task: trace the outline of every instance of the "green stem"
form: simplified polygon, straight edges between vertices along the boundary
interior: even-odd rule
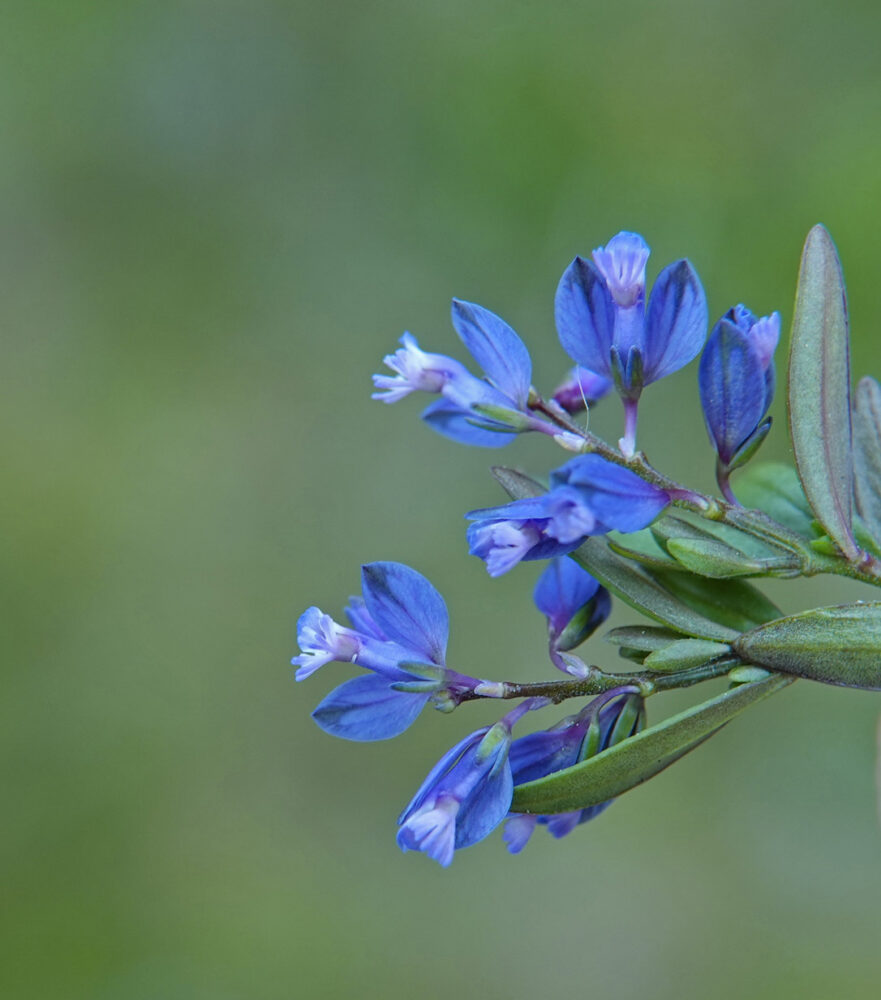
[[[725,675],[742,661],[736,657],[726,656],[686,670],[675,672],[648,671],[616,674],[605,672],[593,665],[587,677],[569,680],[557,680],[528,683],[506,682],[492,683],[494,694],[488,697],[508,699],[535,697],[547,698],[556,705],[568,699],[597,695],[622,686],[638,687],[644,698],[661,691],[687,687]],[[471,691],[460,700],[465,701],[487,697],[483,694]]]

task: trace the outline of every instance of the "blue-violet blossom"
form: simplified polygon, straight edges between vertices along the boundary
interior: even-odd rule
[[[427,408],[421,416],[434,430],[462,443],[487,447],[499,447],[509,443],[513,434],[529,430],[537,430],[553,436],[560,430],[528,411],[532,372],[531,360],[525,344],[510,326],[489,310],[475,304],[453,299],[452,322],[461,340],[485,374],[486,380],[474,376],[459,362],[446,356],[422,351],[411,334],[405,333],[401,339],[402,347],[383,361],[396,374],[372,376],[377,391],[372,397],[387,403],[393,403],[416,391],[440,394],[441,398]]]
[[[301,682],[329,661],[350,662],[372,673],[349,680],[330,693],[312,713],[317,724],[329,734],[352,740],[369,741],[391,738],[409,728],[429,699],[453,701],[472,690],[478,682],[444,666],[450,619],[443,598],[424,576],[402,563],[378,562],[362,566],[362,598],[352,597],[345,611],[353,627],[342,626],[315,606],[308,609],[298,620],[297,637],[301,652],[291,663],[298,667],[295,678]]]
[[[470,553],[484,560],[491,577],[502,575],[522,560],[545,559],[567,554],[575,549],[589,536],[613,530],[632,532],[648,526],[670,501],[669,493],[646,482],[634,473],[595,454],[576,457],[552,473],[550,479],[551,489],[539,497],[516,500],[500,506],[471,511],[465,516],[474,522],[467,531]]]
[[[534,603],[547,618],[550,657],[555,666],[567,673],[582,677],[587,675],[587,668],[579,669],[574,659],[561,657],[560,653],[574,649],[589,637],[607,619],[611,609],[611,599],[608,591],[572,558],[563,556],[553,559],[539,577],[533,592]]]
[[[699,279],[691,264],[685,258],[665,267],[657,278],[645,308],[645,266],[651,251],[641,235],[623,231],[593,252],[591,261],[577,255],[562,276],[556,293],[555,312],[558,335],[563,348],[578,364],[613,380],[625,406],[625,433],[620,443],[625,454],[632,455],[635,449],[637,403],[643,387],[680,369],[698,355],[706,337],[707,321],[706,298]]]
[[[765,418],[774,394],[775,372],[773,357],[780,335],[780,318],[777,312],[758,319],[743,305],[737,305],[726,313],[714,327],[700,361],[699,372],[699,390],[707,430],[717,455],[720,483],[726,491],[728,474],[752,455],[764,439],[772,421]]]
[[[404,851],[413,850],[422,851],[445,867],[451,864],[455,850],[473,845],[491,833],[507,815],[513,795],[513,778],[508,758],[513,724],[526,712],[541,705],[537,700],[528,700],[515,708],[494,725],[480,729],[466,737],[445,754],[430,772],[414,797],[399,818],[398,844]]]

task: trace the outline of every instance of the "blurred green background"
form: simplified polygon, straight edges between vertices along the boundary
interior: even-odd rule
[[[868,2],[493,2],[73,2],[4,5],[0,46],[4,468],[4,594],[9,626],[3,675],[4,873],[0,993],[11,998],[253,1000],[296,997],[495,998],[572,995],[618,998],[877,998],[881,989],[881,844],[874,783],[877,696],[800,684],[740,719],[703,749],[558,844],[540,831],[521,857],[508,857],[498,835],[458,857],[449,872],[394,846],[395,818],[439,753],[490,715],[470,705],[448,718],[430,712],[401,740],[363,747],[331,740],[308,719],[312,706],[348,672],[333,666],[299,687],[289,667],[296,616],[311,602],[338,616],[365,560],[399,559],[423,571],[449,600],[454,664],[494,677],[549,676],[528,565],[495,582],[464,549],[462,511],[500,500],[485,467],[502,456],[541,473],[564,456],[543,442],[519,441],[505,452],[468,451],[425,430],[413,400],[391,409],[370,401],[370,375],[406,328],[431,350],[458,352],[447,314],[454,293],[500,311],[531,345],[539,387],[551,389],[567,365],[552,328],[553,289],[567,262],[626,227],[642,232],[655,250],[649,271],[688,254],[704,280],[714,317],[738,300],[789,319],[801,242],[811,223],[825,221],[839,245],[850,287],[855,375],[879,369],[881,163],[881,5]],[[663,469],[708,488],[712,469],[691,366],[646,394],[640,442]],[[825,579],[773,591],[788,609],[854,598],[860,588]],[[787,458],[783,399],[764,458]],[[598,409],[594,426],[617,438],[620,410],[613,400]],[[617,662],[599,638],[587,650],[601,662]]]

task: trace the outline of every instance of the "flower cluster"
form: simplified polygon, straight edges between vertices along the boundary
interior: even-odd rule
[[[312,606],[298,619],[296,677],[300,682],[330,662],[348,663],[365,671],[334,689],[312,713],[317,725],[332,735],[355,741],[385,740],[406,731],[428,703],[446,712],[475,699],[523,699],[495,724],[472,732],[441,757],[400,817],[397,839],[403,851],[420,851],[447,867],[456,850],[479,842],[505,821],[504,841],[517,854],[540,824],[558,839],[605,810],[610,800],[547,812],[518,809],[520,788],[605,759],[641,731],[645,720],[644,698],[657,684],[650,672],[629,678],[603,673],[571,653],[608,618],[611,593],[579,563],[588,541],[604,535],[642,533],[675,504],[710,510],[711,503],[654,470],[636,448],[638,402],[645,387],[681,369],[700,354],[699,386],[705,421],[717,459],[717,476],[724,495],[736,505],[728,477],[755,452],[771,425],[767,415],[774,389],[773,353],[780,333],[778,313],[759,319],[741,304],[725,312],[707,341],[708,312],[703,288],[693,267],[685,258],[663,267],[646,297],[647,245],[640,235],[622,231],[586,258],[577,256],[564,272],[556,292],[554,313],[561,347],[576,365],[547,400],[532,386],[532,362],[524,342],[505,321],[482,306],[453,299],[451,322],[479,371],[477,375],[451,356],[424,351],[409,332],[383,361],[392,374],[374,375],[375,399],[393,404],[418,391],[437,397],[421,414],[428,426],[459,443],[500,448],[522,433],[537,431],[576,455],[550,472],[546,486],[534,481],[507,503],[468,511],[467,546],[495,578],[525,561],[548,561],[534,588],[534,603],[546,619],[549,661],[566,679],[526,685],[482,679],[458,672],[447,664],[448,614],[442,596],[419,572],[396,562],[376,562],[362,567],[361,593],[346,606],[347,626]],[[617,450],[581,428],[572,419],[615,389],[624,406],[624,428]],[[595,694],[576,714],[516,739],[513,729],[529,712]],[[642,660],[660,644],[682,637],[634,638]]]

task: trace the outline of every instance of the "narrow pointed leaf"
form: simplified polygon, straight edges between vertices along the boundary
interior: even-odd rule
[[[677,515],[666,515],[655,522],[650,529],[663,547],[667,549],[667,544],[671,539],[715,540],[745,557],[760,560],[777,558],[790,553],[789,550],[761,539],[748,532],[724,523],[713,521],[684,512]]]
[[[881,601],[815,609],[776,620],[743,635],[732,644],[734,651],[746,661],[756,665],[833,685],[881,691]]]
[[[655,626],[625,626],[612,629],[605,634],[603,638],[610,643],[631,649],[651,652],[662,649],[674,642],[683,639],[681,633]]]
[[[669,573],[654,571],[652,575],[679,600],[697,612],[710,618],[726,629],[728,635],[731,629],[739,633],[781,616],[781,612],[768,598],[745,580],[718,580],[700,577],[690,573]],[[701,636],[705,638],[721,638],[718,636]],[[727,641],[727,636],[721,641]]]
[[[742,711],[785,687],[794,678],[772,674],[765,680],[739,686],[711,700],[676,715],[574,766],[516,788],[511,809],[515,812],[549,814],[585,808],[610,800],[649,779],[701,744]]]
[[[881,539],[881,387],[873,378],[865,377],[858,383],[855,397],[853,417],[855,498],[857,510],[869,532],[877,539]]]
[[[690,636],[728,642],[742,629],[733,629],[716,621],[713,616],[697,611],[689,602],[679,599],[668,585],[662,584],[653,573],[615,554],[602,536],[590,537],[572,554],[589,572],[614,594],[650,618]],[[664,574],[666,582],[671,577],[691,575],[670,572]],[[697,581],[700,585],[706,581]]]
[[[850,560],[857,559],[859,552],[852,533],[852,500],[853,484],[850,415],[850,380],[847,308],[840,263],[834,244],[825,228],[817,225],[808,234],[802,257],[793,325],[789,372],[789,413],[791,434],[799,476],[812,509],[825,530]]]
[[[798,569],[799,560],[788,557],[775,557],[764,559],[758,559],[747,556],[724,543],[716,540],[679,538],[668,541],[668,549],[675,559],[688,569],[700,575],[712,578],[726,579],[743,576],[787,575]]]
[[[626,534],[621,534],[617,532],[610,532],[607,536],[610,548],[616,553],[634,560],[642,565],[673,570],[680,568],[678,563],[670,557],[658,543],[651,529],[647,528],[640,531]]]
[[[515,469],[502,466],[493,466],[490,472],[512,499],[517,500],[540,496],[547,492],[547,488],[527,475]]]
[[[654,671],[672,671],[684,670],[701,665],[722,655],[730,654],[730,646],[706,640],[696,639],[682,639],[668,645],[664,648],[650,653],[643,662],[645,666]]]

